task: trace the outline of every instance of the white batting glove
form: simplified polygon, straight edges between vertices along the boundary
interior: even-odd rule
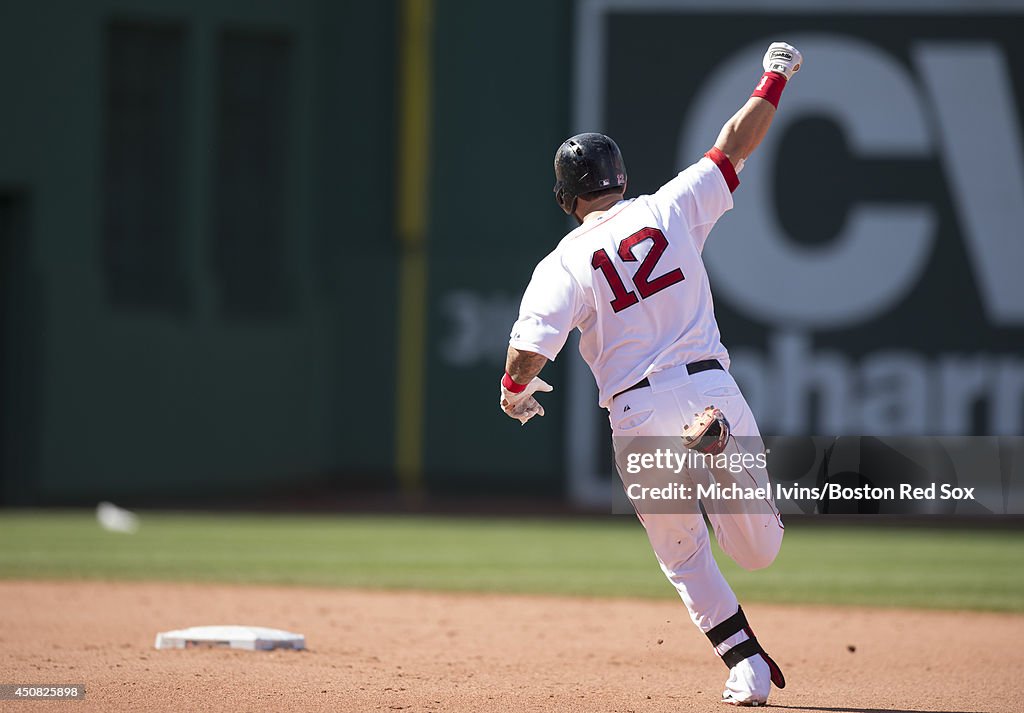
[[[501,409],[512,418],[517,419],[523,425],[535,415],[544,416],[544,410],[540,403],[532,395],[537,392],[553,392],[553,387],[538,377],[534,377],[526,386],[524,390],[518,393],[513,392],[501,385],[500,398],[499,404]]]
[[[783,42],[774,42],[769,47],[763,58],[763,67],[765,71],[775,72],[784,76],[787,81],[800,70],[803,63],[803,58],[801,52],[791,45]]]

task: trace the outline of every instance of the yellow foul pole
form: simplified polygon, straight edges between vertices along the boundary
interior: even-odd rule
[[[421,489],[423,463],[427,298],[427,264],[426,243],[429,192],[431,57],[433,0],[402,0],[401,7],[398,163],[397,223],[400,248],[397,346],[395,463],[401,487],[405,493],[415,493]]]

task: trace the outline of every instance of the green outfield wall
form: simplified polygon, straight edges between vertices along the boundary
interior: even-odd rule
[[[513,3],[460,0],[41,0],[0,6],[0,504],[81,504],[103,499],[164,503],[322,491],[553,495],[604,508],[612,483],[607,424],[572,340],[544,376],[556,389],[544,398],[547,415],[522,428],[495,408],[507,336],[531,270],[570,227],[551,197],[551,156],[567,134],[593,129],[613,134],[626,155],[631,195],[651,191],[701,155],[756,82],[767,42],[783,38],[803,47],[807,63],[784,97],[775,127],[743,171],[735,208],[719,223],[704,255],[732,368],[765,432],[778,435],[857,436],[885,428],[895,436],[1024,434],[1024,140],[1024,2],[868,3],[723,4],[706,0],[529,0]]]
[[[101,497],[173,497],[253,491],[320,474],[389,471],[391,442],[390,420],[393,349],[392,133],[395,8],[390,3],[282,2],[49,2],[6,4],[0,11],[0,49],[4,112],[0,112],[0,205],[4,245],[4,326],[3,493],[9,503],[81,501]]]
[[[88,502],[99,498],[182,499],[266,493],[312,484],[394,488],[398,346],[399,247],[396,230],[400,104],[401,3],[320,0],[79,2],[48,0],[0,8],[0,235],[3,241],[3,395],[0,495],[5,503]],[[416,487],[440,488],[490,472],[498,488],[558,491],[562,456],[557,418],[527,436],[534,464],[526,475],[498,454],[510,425],[493,406],[501,357],[492,335],[510,321],[516,296],[534,261],[562,229],[562,217],[546,205],[549,155],[567,123],[568,5],[535,1],[508,7],[466,2],[429,3],[435,33],[429,188],[427,338],[413,348],[422,362],[426,417]],[[452,315],[462,294],[473,314]],[[502,211],[488,196],[495,188],[505,197]],[[466,318],[481,332],[465,333]]]

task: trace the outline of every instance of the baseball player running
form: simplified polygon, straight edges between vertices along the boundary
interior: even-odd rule
[[[534,394],[553,390],[538,375],[548,360],[555,359],[573,328],[581,330],[580,351],[597,381],[600,405],[609,411],[617,464],[622,475],[625,444],[638,436],[679,436],[684,446],[712,455],[739,448],[735,438],[763,449],[753,415],[729,372],[729,356],[719,337],[708,277],[700,255],[713,225],[732,205],[743,163],[761,142],[771,124],[784,88],[803,63],[801,52],[786,43],[772,43],[763,58],[764,73],[746,104],[724,126],[711,150],[651,195],[624,200],[627,176],[620,150],[609,137],[594,133],[579,134],[562,143],[555,156],[555,198],[562,209],[581,223],[537,266],[522,301],[519,317],[512,330],[505,374],[501,383],[501,409],[524,424],[544,411]],[[772,685],[786,685],[780,669],[759,644],[711,554],[707,528],[699,511],[680,514],[639,514],[663,572],[677,590],[691,616],[730,670],[722,702],[737,705],[765,705]],[[781,520],[770,497],[766,506],[727,512],[708,507],[708,515],[721,548],[745,569],[768,567],[778,553],[784,532]],[[713,468],[689,475],[695,479],[711,477],[720,483],[771,488],[765,468],[751,467],[737,473]]]

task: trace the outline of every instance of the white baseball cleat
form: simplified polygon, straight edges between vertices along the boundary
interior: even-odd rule
[[[737,706],[761,706],[766,705],[771,686],[771,671],[769,666],[762,656],[758,655],[744,659],[731,668],[723,696],[722,703]]]

